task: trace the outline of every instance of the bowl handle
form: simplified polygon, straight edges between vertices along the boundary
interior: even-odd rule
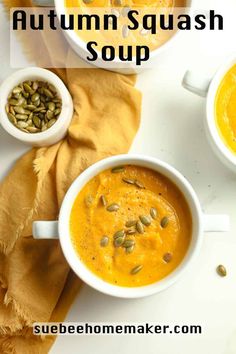
[[[182,85],[183,87],[191,92],[196,94],[202,97],[206,97],[208,92],[211,81],[211,79],[203,76],[196,72],[192,71],[186,71],[186,72],[183,78]]]
[[[58,227],[58,221],[37,221],[33,222],[33,229],[32,231],[34,240],[35,239],[57,239],[59,238]]]
[[[230,220],[228,215],[205,215],[207,214],[203,215],[203,228],[205,232],[228,232],[230,229]]]

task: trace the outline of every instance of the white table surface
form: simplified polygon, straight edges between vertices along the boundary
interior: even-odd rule
[[[173,165],[183,173],[195,188],[204,210],[209,213],[228,213],[231,218],[231,232],[223,234],[206,234],[201,252],[196,262],[178,283],[164,292],[148,298],[135,300],[122,300],[103,295],[87,286],[83,287],[67,316],[66,321],[97,322],[148,322],[186,324],[202,324],[203,334],[199,336],[128,336],[124,337],[114,336],[74,336],[58,338],[50,353],[55,354],[73,353],[88,354],[117,354],[121,353],[150,354],[236,354],[236,176],[220,163],[211,150],[206,139],[203,127],[203,121],[205,114],[205,100],[185,91],[181,86],[181,80],[186,68],[193,67],[201,71],[204,67],[207,72],[213,72],[225,56],[235,51],[236,30],[229,35],[220,33],[182,36],[177,47],[168,52],[168,58],[160,62],[157,68],[142,74],[138,77],[138,87],[143,91],[143,103],[142,124],[131,151],[157,157]],[[3,177],[18,157],[25,151],[26,147],[9,136],[0,127],[0,177]],[[0,36],[1,40],[0,63],[0,81],[12,72],[9,62],[9,38],[7,19],[4,15],[0,3]],[[222,5],[227,12],[232,13],[236,11],[236,0],[224,0]],[[228,275],[225,279],[216,275],[215,268],[221,262],[227,267]],[[222,0],[196,0],[197,6],[205,4],[212,8],[217,4],[221,4]]]

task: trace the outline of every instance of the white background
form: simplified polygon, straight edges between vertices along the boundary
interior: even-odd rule
[[[205,100],[185,91],[181,86],[181,80],[186,69],[191,67],[199,71],[199,76],[203,70],[209,74],[215,70],[225,57],[236,51],[236,32],[233,26],[231,31],[220,33],[209,33],[182,35],[175,47],[168,52],[168,57],[161,59],[156,69],[144,73],[139,76],[137,86],[143,91],[143,103],[142,124],[131,151],[157,157],[173,165],[184,174],[194,187],[202,204],[203,210],[209,213],[228,213],[231,218],[231,232],[223,234],[206,234],[201,252],[197,261],[177,284],[162,293],[145,299],[133,300],[122,300],[103,295],[85,285],[77,297],[67,317],[67,321],[122,322],[148,322],[186,324],[201,324],[204,332],[201,336],[154,336],[98,337],[74,336],[58,338],[51,352],[53,354],[75,353],[84,354],[117,354],[121,353],[150,354],[236,354],[236,181],[236,175],[225,168],[214,155],[209,146],[204,133],[203,122],[205,115]],[[18,157],[25,151],[26,147],[9,136],[0,127],[0,177],[3,177]],[[0,3],[0,36],[1,40],[0,63],[0,81],[12,73],[9,62],[9,33],[7,20]],[[206,4],[210,8],[220,5],[229,14],[236,13],[236,0],[195,0],[196,9]],[[228,275],[225,279],[216,275],[215,268],[221,262],[227,267]]]

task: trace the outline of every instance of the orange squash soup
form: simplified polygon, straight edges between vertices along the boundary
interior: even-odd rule
[[[219,133],[221,137],[228,149],[235,154],[236,152],[236,65],[234,65],[226,74],[221,83],[218,89],[215,102],[215,113],[216,121]]]
[[[73,245],[80,259],[92,272],[105,281],[119,286],[134,287],[147,285],[160,280],[172,272],[182,261],[188,249],[191,240],[192,222],[190,211],[185,198],[179,190],[169,179],[158,173],[146,168],[128,165],[105,171],[96,176],[87,183],[78,195],[72,208],[70,219],[70,229]]]
[[[137,9],[141,15],[136,17],[140,24],[142,17],[146,14],[152,14],[154,16],[161,12],[166,15],[173,14],[177,17],[179,13],[178,9],[186,7],[186,0],[64,0],[68,13],[73,14],[75,9],[80,9],[80,13],[87,14],[96,13],[101,16],[102,12],[99,11],[98,8],[104,8],[111,13],[115,14],[118,18],[118,30],[113,31],[95,30],[84,30],[76,31],[77,35],[87,43],[92,40],[97,42],[96,50],[101,50],[102,47],[109,44],[115,48],[119,45],[147,46],[151,51],[159,47],[169,40],[175,33],[177,30],[160,30],[157,23],[157,29],[158,33],[154,35],[149,31],[142,28],[141,23],[139,29],[130,31],[124,28],[127,26],[127,9]]]

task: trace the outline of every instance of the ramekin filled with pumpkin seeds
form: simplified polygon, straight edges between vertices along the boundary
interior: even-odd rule
[[[65,136],[73,114],[73,103],[69,92],[60,78],[50,71],[40,68],[28,68],[16,72],[6,79],[2,84],[0,88],[0,122],[3,127],[9,134],[25,143],[36,146],[42,146],[54,144],[60,140]]]

